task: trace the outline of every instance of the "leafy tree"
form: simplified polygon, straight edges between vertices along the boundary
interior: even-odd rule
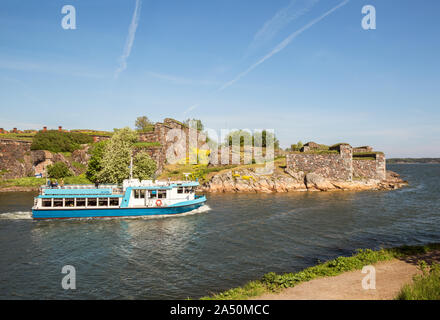
[[[142,132],[146,132],[151,131],[154,126],[154,123],[149,120],[148,117],[144,116],[140,116],[142,117],[138,117],[135,122],[135,127],[137,131]]]
[[[105,148],[105,147],[108,142],[107,140],[103,140],[93,145],[90,151],[91,157],[88,163],[87,171],[86,172],[86,176],[90,181],[95,182],[99,181],[98,179],[98,175],[99,173],[102,169],[102,161],[104,156]]]
[[[253,138],[254,146],[266,148],[265,147],[272,144],[274,145],[274,149],[278,149],[279,147],[279,142],[274,133],[264,130],[260,132],[259,131],[254,133]]]
[[[109,183],[120,183],[129,177],[129,172],[130,158],[132,151],[133,144],[138,140],[138,133],[127,127],[125,128],[116,130],[112,137],[105,146],[104,153],[101,164],[102,165],[102,169],[97,176],[98,181]]]
[[[141,180],[146,180],[154,178],[154,175],[156,171],[157,167],[156,162],[149,156],[147,152],[143,151],[136,154],[134,160],[133,177],[138,179]]]
[[[199,132],[204,130],[204,126],[201,120],[197,119],[188,119],[184,121],[184,124],[190,128],[191,122],[195,122],[195,126]]]
[[[230,146],[234,143],[239,140],[240,142],[240,147],[247,146],[251,146],[253,142],[253,138],[251,134],[247,131],[241,130],[238,130],[230,132],[226,138],[226,144]]]
[[[47,173],[49,178],[59,179],[67,177],[74,176],[73,175],[68,166],[63,162],[57,162],[52,165],[47,166]]]
[[[89,135],[83,133],[73,132],[62,132],[55,130],[50,130],[46,131],[39,131],[33,138],[31,146],[31,150],[46,150],[54,152],[72,152],[80,148],[82,143],[83,144],[93,143],[93,138]]]
[[[300,151],[300,150],[303,146],[303,144],[300,140],[297,144],[292,144],[290,148],[290,151]]]

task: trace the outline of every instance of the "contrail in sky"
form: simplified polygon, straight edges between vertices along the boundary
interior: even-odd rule
[[[116,80],[118,78],[120,73],[126,69],[127,65],[127,60],[130,55],[131,51],[135,38],[136,31],[138,26],[140,16],[142,1],[140,0],[136,0],[135,10],[134,11],[127,38],[123,53],[121,57],[120,58],[120,65],[116,71],[115,76]]]
[[[298,36],[311,27],[332,13],[348,3],[351,0],[345,0],[322,15],[315,19],[310,22],[301,28],[290,35],[273,49],[272,51],[255,63],[248,68],[248,69],[241,73],[232,80],[226,83],[217,90],[222,91],[230,86],[245,76],[253,70],[258,66],[270,58],[277,53],[283,50],[292,41]]]
[[[272,18],[265,22],[261,29],[256,33],[253,40],[248,49],[249,52],[260,46],[266,42],[270,40],[281,30],[289,24],[300,17],[309,12],[312,7],[320,1],[318,0],[291,0],[289,5],[277,11],[275,15]]]

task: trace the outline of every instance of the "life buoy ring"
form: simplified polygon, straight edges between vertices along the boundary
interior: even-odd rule
[[[158,206],[162,206],[163,203],[162,202],[159,198],[157,201],[156,199],[156,205]]]

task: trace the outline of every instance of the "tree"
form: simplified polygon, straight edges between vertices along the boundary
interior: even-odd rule
[[[303,144],[300,140],[297,144],[292,144],[290,149],[292,150],[290,151],[300,151],[303,146]]]
[[[154,123],[149,120],[148,117],[144,116],[140,116],[142,117],[138,117],[135,122],[135,127],[137,131],[141,132],[145,132],[152,131],[150,130],[154,127]]]
[[[247,131],[243,130],[238,130],[230,132],[226,138],[226,144],[230,146],[237,142],[235,141],[240,141],[240,147],[247,146],[251,146],[253,142],[253,138],[251,134]]]
[[[204,130],[204,126],[201,120],[197,119],[188,119],[184,121],[184,124],[189,127],[194,126],[196,127],[198,131],[202,131]],[[191,123],[191,122],[195,123],[195,125]]]
[[[97,178],[100,182],[111,183],[120,183],[129,177],[129,167],[133,144],[138,140],[138,133],[127,127],[122,129],[117,129],[108,142],[105,147],[102,162],[102,170],[98,173]]]
[[[279,147],[279,142],[274,133],[265,130],[260,131],[262,132],[258,131],[254,133],[253,138],[254,146],[266,148],[267,146],[272,144],[274,145],[274,149],[278,149]]]
[[[102,169],[102,161],[104,156],[105,148],[105,147],[108,142],[107,140],[103,140],[103,141],[98,142],[91,147],[90,151],[91,157],[88,163],[87,171],[86,172],[86,176],[90,181],[95,182],[99,181],[98,179],[98,175],[99,173]]]
[[[49,178],[59,179],[72,176],[73,175],[68,166],[63,162],[57,162],[52,165],[47,166],[47,173]]]
[[[134,160],[133,177],[136,178],[140,180],[148,180],[153,178],[157,168],[156,162],[149,156],[147,152],[143,151],[136,154]]]

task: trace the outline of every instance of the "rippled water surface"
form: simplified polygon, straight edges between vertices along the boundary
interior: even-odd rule
[[[250,194],[246,195],[226,194],[208,194],[208,204],[196,212],[177,217],[134,219],[101,219],[33,221],[30,214],[34,194],[30,193],[0,193],[0,298],[5,299],[71,299],[150,299],[195,298],[243,284],[249,280],[257,279],[267,272],[293,272],[327,259],[350,254],[357,248],[440,242],[440,165],[394,165],[388,167],[410,181],[410,187],[395,191],[269,194]],[[76,269],[77,289],[65,291],[61,286],[63,265],[73,265]]]

